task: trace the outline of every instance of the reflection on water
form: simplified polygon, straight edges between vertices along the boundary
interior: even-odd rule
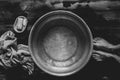
[[[60,28],[56,28],[49,32],[47,37],[45,39],[45,44],[44,42],[45,49],[48,55],[52,58],[56,60],[65,60],[69,58],[75,53],[77,46],[77,40],[75,36],[72,31],[68,30],[69,29],[62,27],[58,27]]]

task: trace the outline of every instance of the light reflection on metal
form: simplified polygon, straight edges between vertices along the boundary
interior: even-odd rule
[[[18,33],[22,33],[26,28],[28,21],[26,17],[22,16],[18,16],[15,21],[13,25],[13,29]]]
[[[87,63],[90,58],[92,51],[92,35],[87,25],[80,17],[75,14],[71,12],[62,10],[57,10],[59,11],[53,11],[46,14],[39,18],[32,28],[29,38],[29,47],[32,57],[35,62],[39,67],[39,68],[48,73],[52,75],[59,76],[65,76],[70,75],[78,71],[84,67]],[[69,36],[71,36],[70,44],[71,43],[73,43],[74,47],[76,46],[75,50],[74,52],[74,48],[71,46],[69,46],[69,47],[65,45],[67,41]],[[67,56],[68,57],[62,56],[64,55],[63,53],[61,54],[62,51],[60,50],[63,50]],[[70,51],[70,47],[72,51],[73,49],[73,54],[71,55],[69,51]],[[47,43],[47,48],[45,47],[46,45],[44,45],[44,41]],[[58,49],[61,52],[57,52]],[[45,36],[49,35],[49,37],[48,37]],[[46,41],[45,39],[49,38]],[[74,40],[75,38],[77,41]],[[75,45],[76,42],[77,46]],[[70,33],[72,32],[73,34]],[[57,41],[56,43],[54,42]],[[69,34],[71,35],[68,35]],[[73,42],[72,40],[73,39]],[[53,54],[54,53],[56,54]]]
[[[21,64],[23,68],[26,68],[24,69],[28,70],[29,74],[33,74],[32,73],[34,70],[34,61],[32,59],[27,45],[25,45],[21,44],[17,45],[17,40],[14,33],[12,31],[9,31],[5,32],[5,33],[1,35],[0,40],[0,66],[5,67],[3,68],[8,68],[8,69],[12,67],[18,65],[16,64]],[[97,47],[98,49],[99,50],[95,49],[93,50],[92,57],[98,61],[102,61],[106,58],[110,58],[110,57],[115,59],[116,60],[120,63],[120,59],[119,52],[117,53],[115,53],[115,50],[120,49],[120,44],[116,45],[114,45],[110,43],[104,39],[99,37],[95,37],[97,38],[94,38],[93,43],[94,47]],[[67,64],[65,64],[61,65],[61,63],[53,61],[54,60],[48,60],[47,63],[48,63],[52,64],[51,63],[56,66],[60,66],[58,67],[65,65]],[[111,52],[104,51],[101,49],[105,49],[104,48],[108,50],[111,50]],[[68,62],[67,62],[68,64],[70,63]]]

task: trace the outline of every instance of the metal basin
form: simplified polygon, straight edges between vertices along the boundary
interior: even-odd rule
[[[86,23],[80,17],[73,13],[68,11],[60,10],[56,10],[58,11],[53,11],[46,14],[39,18],[33,26],[30,33],[29,38],[29,48],[33,59],[39,68],[48,73],[52,75],[59,76],[65,76],[70,75],[78,71],[84,67],[89,60],[90,58],[93,47],[92,40],[92,35],[90,30]]]

